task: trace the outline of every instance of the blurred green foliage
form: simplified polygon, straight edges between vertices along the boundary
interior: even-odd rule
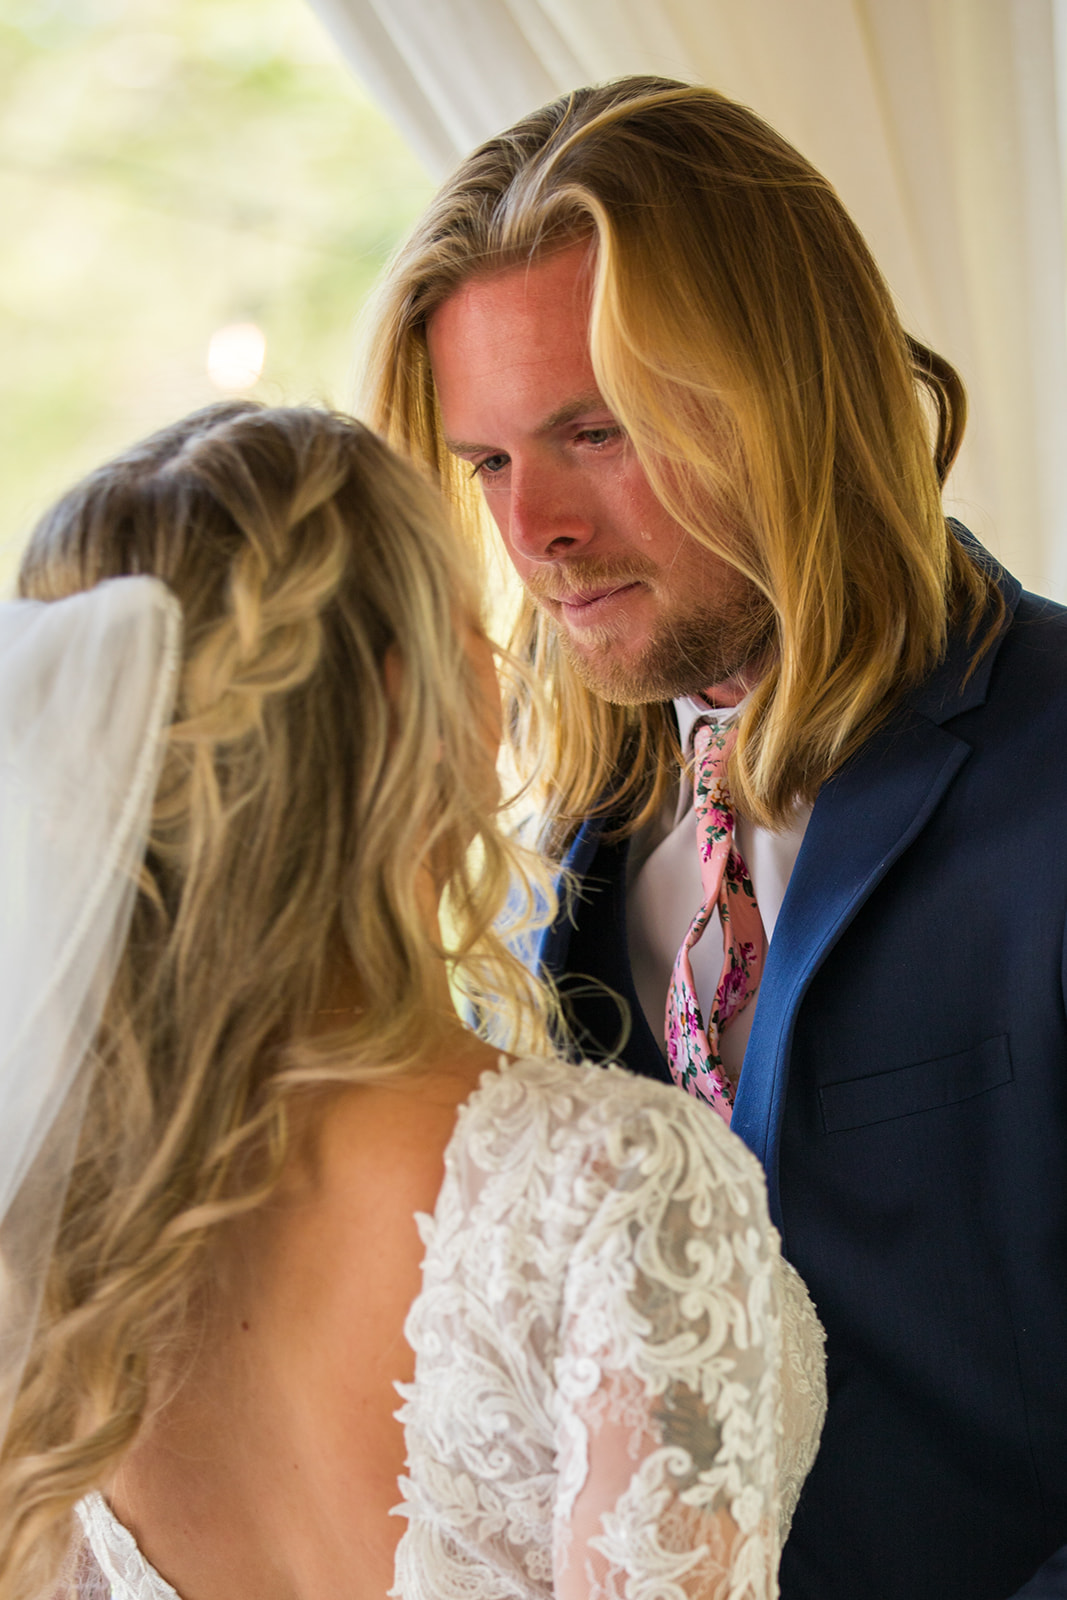
[[[353,320],[384,258],[432,192],[428,176],[353,78],[304,0],[5,0],[0,15],[0,589],[35,516],[78,475],[148,430],[218,396],[206,373],[210,334],[227,322],[254,321],[267,336],[266,367],[252,393],[273,402],[312,399],[343,406],[352,394]]]

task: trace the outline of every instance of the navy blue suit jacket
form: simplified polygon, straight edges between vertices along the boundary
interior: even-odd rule
[[[1067,910],[1067,612],[1004,582],[1013,622],[964,685],[968,646],[955,639],[943,665],[820,791],[773,936],[732,1122],[765,1166],[773,1218],[827,1328],[830,1406],[820,1457],[806,1486],[782,1563],[782,1600],[1008,1600],[1067,1539],[1067,1022],[1064,945]],[[563,918],[543,937],[541,960],[555,975],[592,974],[629,1001],[634,1028],[623,1058],[635,1072],[666,1079],[663,1057],[644,1020],[630,976],[625,929],[625,844],[605,842],[603,824],[585,826],[569,859],[584,888],[572,923]],[[619,1026],[614,1007],[596,996],[572,1003],[585,1037],[611,1047]],[[1062,1579],[1032,1592],[1067,1595]]]

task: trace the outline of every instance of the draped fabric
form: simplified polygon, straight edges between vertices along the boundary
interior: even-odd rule
[[[170,591],[148,576],[117,579],[55,602],[17,601],[0,607],[0,1444],[21,1382],[79,1136],[92,1067],[91,1048],[127,935],[147,838],[180,664],[181,610]]]
[[[1067,0],[691,0],[311,0],[355,68],[432,170],[442,176],[470,147],[561,91],[628,72],[656,72],[712,85],[757,110],[829,176],[864,232],[896,295],[906,327],[958,365],[970,391],[972,412],[967,445],[950,483],[949,505],[1025,583],[1067,599],[1067,328],[1064,247],[1065,196],[1063,141],[1067,124]]]

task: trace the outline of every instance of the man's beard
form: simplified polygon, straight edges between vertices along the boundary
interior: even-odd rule
[[[583,685],[600,698],[617,705],[639,705],[698,694],[713,686],[740,678],[753,663],[767,658],[773,635],[772,613],[756,591],[739,579],[737,592],[713,606],[706,601],[680,616],[667,617],[637,656],[620,648],[625,642],[624,623],[605,623],[599,630],[584,630],[580,647],[564,624],[547,612],[545,617],[555,631],[562,654]],[[588,564],[567,573],[575,591],[610,581],[620,585],[649,578],[640,563],[622,568]],[[561,586],[557,579],[550,590],[558,598]],[[536,591],[527,583],[531,599],[540,604]]]

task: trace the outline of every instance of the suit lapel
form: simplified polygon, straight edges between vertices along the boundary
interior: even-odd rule
[[[961,633],[951,634],[944,659],[908,697],[900,709],[820,791],[790,882],[769,950],[731,1125],[764,1163],[773,1219],[781,1227],[778,1145],[797,1010],[818,967],[883,877],[915,838],[968,757],[971,747],[944,726],[949,720],[985,703],[997,654],[1022,590],[1016,579],[1001,570],[998,578],[1007,609],[1007,620],[1000,636],[968,675],[974,643]],[[995,568],[995,563],[967,530],[950,519],[952,530],[976,562]]]
[[[878,733],[825,785],[816,802],[775,929],[761,983],[757,1007],[731,1125],[759,1157],[767,1172],[772,1214],[780,1226],[777,1165],[778,1136],[788,1079],[790,1049],[797,1010],[817,968],[877,885],[921,829],[970,753],[968,744],[916,714],[904,714]]]
[[[528,963],[536,971],[543,971],[556,979],[567,970],[567,958],[574,925],[573,914],[568,915],[568,908],[563,904],[552,923],[544,928]],[[583,823],[571,846],[563,863],[561,878],[570,875],[579,886],[587,876],[597,851],[608,820],[599,815],[588,819]]]
[[[599,1051],[606,1051],[638,1075],[671,1082],[661,1044],[648,1025],[630,972],[626,920],[626,879],[630,841],[605,839],[615,819],[599,818],[584,824],[569,853],[564,868],[578,885],[576,903],[562,911],[541,941],[539,969],[557,979],[574,1044],[579,1052],[600,1060]],[[624,1002],[624,1017],[611,994]]]

